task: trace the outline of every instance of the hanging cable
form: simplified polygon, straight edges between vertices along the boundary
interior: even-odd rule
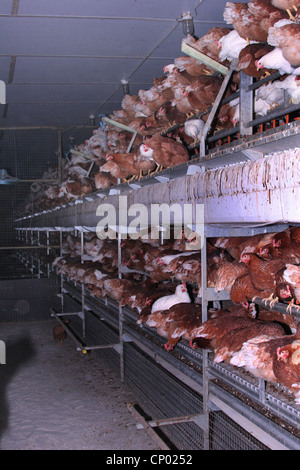
[[[101,119],[99,124],[103,131],[103,148],[106,152],[107,151],[106,140],[106,131],[105,124],[102,119]],[[105,114],[98,114],[98,117],[105,117]]]
[[[141,67],[146,61],[155,51],[157,49],[163,44],[174,31],[178,26],[178,22],[176,22],[176,24],[172,26],[171,30],[160,40],[158,44],[156,44],[150,52],[146,54],[146,55],[135,69],[127,76],[127,80],[133,76]],[[122,86],[122,84],[120,84],[116,90],[106,99],[102,102],[102,103],[97,109],[95,113],[95,114],[99,112],[108,101],[119,91]]]

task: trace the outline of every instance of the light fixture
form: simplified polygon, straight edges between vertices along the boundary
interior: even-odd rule
[[[193,17],[192,15],[189,11],[187,12],[182,13],[181,18],[182,23],[182,27],[184,35],[193,35],[194,33],[194,28]]]
[[[95,124],[95,117],[92,113],[89,117],[90,123],[93,127]]]
[[[122,79],[121,82],[123,90],[123,93],[126,94],[130,94],[129,87],[129,83],[127,79]]]
[[[10,184],[18,182],[18,178],[13,177],[8,174],[6,169],[0,169],[0,184]]]

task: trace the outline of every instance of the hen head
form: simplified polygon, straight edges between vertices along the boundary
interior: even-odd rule
[[[170,73],[174,71],[175,67],[175,65],[174,64],[170,64],[163,67],[163,72],[166,73]]]
[[[164,266],[165,264],[161,258],[162,257],[157,257],[157,265],[160,266]]]
[[[277,356],[277,360],[282,362],[287,363],[288,358],[290,354],[288,350],[283,347],[282,348],[278,347],[276,352]]]
[[[160,107],[157,112],[157,116],[159,117],[165,114],[166,114],[166,109],[164,107]]]
[[[222,42],[221,38],[217,40],[216,43],[217,46],[220,50],[222,46]]]
[[[283,299],[289,299],[293,297],[293,293],[292,293],[290,285],[287,283],[281,283],[277,285],[278,289],[278,293],[280,298]]]
[[[261,58],[260,60],[256,60],[255,63],[255,67],[256,65],[257,70],[259,70],[263,68],[264,68],[264,63],[263,65]]]
[[[279,238],[278,240],[275,236],[274,238],[273,241],[273,247],[275,248],[279,248],[282,242],[283,241]]]
[[[259,251],[259,255],[262,257],[268,257],[270,253],[270,252],[269,248],[265,246],[266,247],[261,247]]]
[[[240,262],[244,262],[246,264],[250,261],[251,257],[249,254],[245,253],[241,255]]]
[[[145,157],[151,158],[153,154],[153,149],[150,148],[148,144],[143,143],[143,145],[142,143],[140,147],[140,151],[142,155],[143,156],[147,156]]]
[[[186,292],[187,289],[186,284],[184,281],[181,285],[177,286],[177,289],[181,291],[182,293]]]
[[[282,347],[277,348],[277,360],[282,361],[285,363],[290,362],[290,365],[297,366],[299,366],[300,362],[300,342],[299,340],[295,340],[290,344]]]

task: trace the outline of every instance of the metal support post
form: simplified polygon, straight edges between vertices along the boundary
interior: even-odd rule
[[[40,255],[38,258],[38,278],[42,277],[41,276],[41,266]],[[37,241],[39,247],[40,245],[40,232],[38,229],[37,234]]]
[[[123,332],[123,310],[121,306],[119,304],[119,330],[120,352],[120,378],[122,383],[124,383],[124,353]],[[121,248],[122,234],[119,225],[118,238],[118,278],[122,280],[122,252]]]
[[[58,181],[59,187],[62,183],[62,131],[60,130],[58,130]]]
[[[63,278],[63,274],[61,273],[60,277],[61,277],[60,295],[61,301],[61,311],[63,314],[64,310],[64,290],[63,286],[64,282]],[[59,233],[60,237],[60,256],[62,256],[62,250],[63,236],[62,231],[61,229]]]
[[[31,256],[31,271],[33,277],[34,271],[34,257],[32,253]],[[31,246],[34,246],[33,232],[31,229],[30,234],[30,240]]]
[[[50,275],[50,264],[48,259],[50,252],[49,247],[50,243],[49,230],[47,230],[46,235],[46,244],[47,248],[46,252],[47,258],[47,276],[49,279]]]
[[[85,305],[85,294],[84,283],[81,283],[81,298],[82,318],[82,328],[83,338],[86,339],[86,317],[84,305]],[[84,254],[84,234],[83,229],[80,233],[81,241],[81,264],[85,263],[84,262],[83,256]]]
[[[254,107],[253,90],[248,88],[253,82],[253,78],[240,71],[240,87],[239,110],[239,120],[240,134],[241,136],[252,135],[253,133],[253,127],[247,127],[247,124],[252,121],[253,117]]]
[[[203,356],[202,365],[203,389],[203,414],[202,418],[203,428],[203,446],[205,450],[209,450],[209,374],[208,351],[203,349],[202,350],[202,358]],[[207,290],[207,258],[206,235],[206,230],[204,224],[203,233],[203,240],[201,252],[201,273],[202,295],[202,322],[205,322],[207,319],[208,299]]]
[[[232,75],[235,69],[237,64],[237,60],[233,60],[229,70],[223,81],[214,103],[212,107],[207,120],[203,129],[200,142],[200,156],[205,156],[206,152],[206,148],[205,144],[207,135],[210,130],[213,120],[222,100]]]

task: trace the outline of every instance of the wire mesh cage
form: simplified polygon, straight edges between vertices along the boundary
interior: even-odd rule
[[[67,158],[71,148],[80,144],[91,136],[94,128],[82,126],[69,128],[26,128],[0,129],[0,198],[1,202],[0,209],[1,220],[0,235],[0,259],[1,265],[0,280],[9,279],[16,279],[28,277],[40,277],[47,275],[47,271],[42,273],[35,261],[34,250],[40,253],[39,258],[44,258],[50,255],[48,248],[44,248],[47,244],[46,233],[28,232],[20,234],[16,229],[15,220],[23,216],[27,209],[32,209],[47,187],[57,185],[61,174],[60,167]],[[50,242],[57,243],[52,234]]]

